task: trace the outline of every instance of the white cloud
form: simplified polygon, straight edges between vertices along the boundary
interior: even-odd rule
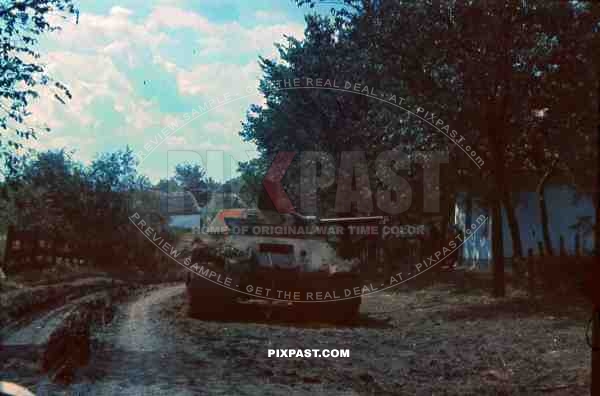
[[[147,50],[155,51],[161,45],[169,42],[168,35],[163,32],[151,31],[143,24],[135,23],[130,17],[134,14],[131,10],[116,6],[111,9],[108,15],[101,15],[82,13],[78,25],[70,21],[61,24],[62,30],[54,33],[54,44],[62,48],[70,48],[88,52],[102,52],[114,55],[121,55],[129,52]]]
[[[246,92],[246,87],[251,86],[255,86],[260,76],[260,69],[256,61],[240,66],[239,65],[219,63],[199,65],[188,71],[180,69],[177,73],[177,81],[179,90],[182,94],[193,95],[206,95],[210,97],[220,97],[226,93],[238,95]]]
[[[203,142],[198,144],[194,145],[191,146],[191,150],[202,153],[202,152],[209,151],[231,151],[232,149],[231,145],[226,144],[222,144],[207,142]]]
[[[170,73],[175,74],[180,94],[193,96],[198,95],[216,97],[226,93],[237,94],[243,92],[250,86],[256,87],[261,74],[257,57],[259,55],[272,58],[279,58],[274,43],[283,41],[285,34],[303,38],[303,26],[297,23],[260,25],[249,28],[235,22],[220,24],[211,23],[199,14],[174,7],[157,7],[149,17],[145,25],[152,30],[162,27],[175,28],[189,28],[196,31],[200,59],[218,59],[218,62],[203,63],[190,67],[182,67],[161,56],[154,56],[154,62]]]
[[[259,10],[254,13],[254,17],[258,20],[261,21],[265,21],[284,20],[286,16],[282,13],[277,11],[265,10]]]
[[[170,136],[165,140],[165,144],[168,149],[173,148],[175,147],[180,148],[186,145],[187,143],[187,139],[183,136]]]
[[[198,40],[198,46],[201,48],[200,55],[205,56],[250,56],[255,57],[259,55],[270,58],[278,58],[278,52],[275,47],[274,43],[281,43],[285,41],[285,36],[293,36],[297,38],[303,38],[303,27],[298,24],[259,25],[252,28],[245,27],[236,22],[223,25],[219,25],[209,36],[201,36]]]
[[[246,27],[237,22],[232,22],[221,24],[213,23],[200,14],[171,6],[160,6],[155,8],[146,21],[145,26],[149,31],[158,31],[162,28],[178,29],[185,28],[194,30],[199,35],[197,43],[201,49],[200,55],[213,55],[218,54],[228,56],[250,55],[255,56],[259,54],[276,58],[277,54],[273,42],[280,42],[284,39],[284,35],[290,35],[299,38],[303,37],[303,25],[295,23],[260,24],[251,28]],[[257,12],[256,16],[273,18],[277,15]]]
[[[43,91],[40,100],[34,103],[31,108],[33,122],[45,122],[52,129],[62,128],[68,125],[79,127],[83,129],[92,129],[99,125],[100,121],[95,116],[93,107],[97,99],[104,100],[111,100],[114,104],[114,111],[122,114],[126,121],[128,133],[140,133],[149,127],[157,124],[158,120],[153,114],[153,103],[138,96],[134,87],[125,74],[117,68],[112,58],[103,54],[85,54],[66,51],[50,52],[45,58],[49,74],[55,76],[58,80],[66,82],[73,97],[65,106],[53,98],[52,91],[48,90]],[[73,75],[78,75],[74,80]]]
[[[67,134],[58,132],[51,132],[51,133],[38,136],[38,139],[25,141],[23,146],[39,151],[64,149],[67,151],[75,151],[75,157],[87,164],[90,162],[96,152],[96,139],[88,134],[82,133],[78,135]]]
[[[188,28],[207,33],[213,33],[215,29],[215,25],[211,24],[208,19],[196,13],[183,10],[179,8],[171,6],[159,6],[154,9],[147,19],[146,26],[149,30],[158,30],[162,28]]]
[[[172,73],[177,71],[177,65],[174,63],[167,60],[159,55],[154,55],[153,60],[154,63],[160,66],[165,70],[168,72]]]
[[[226,135],[237,135],[239,128],[239,124],[235,123],[230,120],[224,122],[207,122],[203,127],[204,130],[211,134]]]
[[[63,30],[56,35],[56,42],[61,48],[74,51],[75,48],[94,54],[103,55],[112,59],[126,59],[128,67],[143,67],[144,58],[139,55],[150,52],[154,63],[159,65],[169,73],[175,73],[180,93],[184,95],[197,95],[201,94],[216,95],[229,91],[235,92],[257,82],[260,75],[257,59],[258,54],[269,57],[278,57],[273,42],[281,42],[286,34],[301,37],[304,29],[298,24],[259,25],[251,28],[245,27],[236,22],[221,24],[213,23],[200,14],[168,5],[158,5],[143,22],[135,23],[131,18],[134,12],[129,9],[119,6],[112,7],[108,15],[82,14],[80,24],[69,23],[63,26]],[[162,28],[189,28],[196,32],[201,57],[215,59],[220,61],[183,68],[161,53],[161,45],[177,43],[162,30]],[[239,66],[239,60],[244,58],[253,60]],[[74,69],[79,73],[82,69]]]
[[[189,139],[183,136],[171,136],[165,140],[165,145],[168,150],[182,150],[200,153],[203,153],[209,151],[223,151],[228,152],[233,149],[231,145],[224,143],[215,143],[208,141],[204,141],[197,143],[190,142]]]
[[[91,158],[98,147],[95,134],[100,133],[118,137],[127,136],[127,143],[142,142],[155,130],[171,123],[167,121],[180,116],[160,112],[157,103],[147,100],[140,94],[131,74],[133,68],[144,68],[148,59],[175,77],[179,93],[184,96],[201,96],[208,99],[220,97],[226,93],[234,95],[246,94],[246,87],[256,87],[261,74],[257,59],[258,54],[269,57],[276,57],[273,42],[280,42],[285,34],[302,37],[303,26],[293,23],[268,24],[275,16],[257,13],[258,26],[247,27],[235,22],[215,24],[199,13],[189,12],[173,5],[180,0],[163,0],[147,17],[136,15],[136,10],[114,5],[105,15],[82,13],[78,25],[71,21],[60,23],[64,29],[50,36],[47,54],[44,59],[50,75],[67,84],[74,98],[65,105],[52,98],[51,93],[46,91],[41,98],[32,105],[32,121],[38,124],[45,124],[53,129],[52,135],[43,137],[32,145],[41,148],[77,147],[82,156]],[[217,150],[230,151],[233,147],[248,146],[239,141],[237,134],[246,106],[262,99],[257,95],[211,111],[210,122],[200,126],[199,122],[169,138],[165,145],[172,148],[185,147],[195,151]],[[199,64],[177,65],[178,61],[168,56],[174,48],[165,46],[182,45],[166,29],[190,29],[191,41],[200,50],[196,59],[205,61]],[[110,110],[120,114],[126,122],[114,130],[97,130],[102,123],[111,119],[114,114],[98,115],[98,102],[114,104]],[[203,133],[196,135],[199,125]]]
[[[126,8],[118,6],[113,6],[110,10],[109,14],[113,16],[128,18],[129,16],[133,14],[134,13],[130,10]]]

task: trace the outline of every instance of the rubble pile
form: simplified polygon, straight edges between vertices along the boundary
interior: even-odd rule
[[[67,384],[73,380],[76,369],[84,366],[88,363],[91,352],[91,340],[90,335],[96,326],[104,326],[112,321],[115,311],[115,302],[128,296],[129,288],[119,287],[109,292],[97,293],[93,295],[86,301],[80,304],[72,311],[66,315],[60,326],[53,331],[50,337],[41,360],[41,369],[43,373],[48,373],[52,381]]]
[[[42,372],[49,373],[53,382],[70,383],[73,379],[74,374],[76,369],[87,364],[90,357],[90,333],[89,310],[82,308],[69,313],[62,324],[52,333],[42,358],[41,366]]]
[[[24,288],[0,294],[0,328],[6,325],[16,318],[22,318],[37,311],[41,310],[53,304],[60,304],[83,295],[114,286],[122,285],[122,282],[106,278],[91,278],[74,282],[62,283],[28,288]]]

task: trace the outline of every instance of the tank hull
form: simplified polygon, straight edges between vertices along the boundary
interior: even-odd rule
[[[360,295],[349,298],[360,285],[358,274],[352,273],[303,272],[290,270],[260,268],[239,278],[239,286],[232,290],[209,281],[199,276],[193,276],[188,282],[187,287],[189,310],[191,316],[202,319],[246,319],[250,311],[268,318],[284,318],[303,322],[320,321],[342,323],[351,323],[358,318],[361,301]],[[261,298],[248,290],[256,291],[259,287],[263,296],[269,291],[268,298]],[[273,316],[273,310],[279,311]],[[248,293],[239,293],[238,290]]]

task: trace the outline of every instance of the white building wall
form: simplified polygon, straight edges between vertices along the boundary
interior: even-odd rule
[[[592,254],[593,247],[593,234],[590,227],[595,217],[595,212],[590,196],[578,196],[572,187],[561,185],[556,185],[547,187],[545,194],[549,218],[549,228],[554,251],[558,255],[560,244],[560,237],[564,237],[565,247],[568,254],[575,254],[575,234],[580,233],[581,247],[584,254]],[[538,195],[533,192],[523,192],[518,194],[518,201],[515,207],[517,219],[519,224],[524,254],[531,248],[537,254],[537,242],[543,240],[538,203]],[[463,256],[466,261],[471,263],[478,262],[487,263],[491,258],[491,220],[486,227],[481,227],[463,246]],[[455,210],[455,224],[464,231],[468,218],[466,196],[463,192],[458,197]],[[512,257],[512,242],[505,213],[503,210],[503,237],[505,257]],[[480,214],[489,215],[489,210],[482,205],[479,199],[473,198],[470,213],[472,223]],[[575,227],[579,224],[579,230]]]

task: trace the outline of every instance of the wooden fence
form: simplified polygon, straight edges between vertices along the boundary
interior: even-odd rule
[[[122,266],[123,264],[127,267],[138,265],[142,262],[163,262],[168,261],[167,257],[140,237],[142,243],[134,244],[129,244],[127,239],[113,237],[105,240],[90,239],[79,242],[56,237],[43,232],[18,230],[14,227],[9,227],[6,237],[3,265],[3,269],[7,272],[18,272],[24,269],[28,270],[49,268],[57,264],[67,264],[78,265],[94,263],[104,263],[104,266]]]
[[[8,271],[14,271],[24,267],[31,269],[39,269],[52,266],[58,262],[78,264],[82,264],[89,260],[90,253],[100,247],[93,242],[77,245],[70,241],[52,237],[45,233],[34,231],[25,231],[17,230],[12,226],[8,228],[4,256],[4,268]]]

